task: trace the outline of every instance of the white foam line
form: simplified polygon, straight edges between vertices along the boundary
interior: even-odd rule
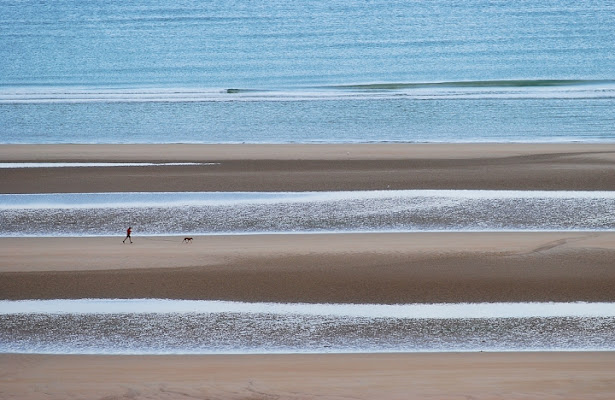
[[[16,301],[4,300],[0,301],[0,315],[25,314],[167,314],[210,313],[219,314],[230,313],[323,316],[369,318],[450,319],[497,318],[560,317],[615,317],[615,303],[560,302],[498,303],[402,304],[394,305],[372,304],[318,304],[296,303],[257,303],[199,300],[137,299],[89,299],[67,300],[58,299],[54,300],[26,300]]]
[[[219,163],[200,163],[188,162],[166,163],[125,163],[119,162],[115,163],[109,162],[92,163],[80,162],[59,162],[57,163],[51,162],[29,163],[0,163],[0,168],[4,169],[13,168],[55,168],[78,167],[130,167],[135,166],[139,167],[146,166],[183,166],[206,165],[219,165]]]
[[[226,101],[285,101],[365,99],[391,99],[402,98],[427,100],[432,99],[519,99],[557,99],[614,98],[614,84],[608,83],[584,85],[565,85],[561,87],[453,87],[449,86],[435,87],[409,87],[373,89],[357,87],[353,89],[347,88],[330,89],[302,88],[283,90],[261,90],[203,89],[171,89],[99,90],[77,89],[71,90],[66,88],[17,90],[13,89],[0,90],[0,104],[55,103],[124,102],[203,102]]]

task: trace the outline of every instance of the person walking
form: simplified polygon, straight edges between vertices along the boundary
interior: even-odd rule
[[[129,240],[131,244],[133,243],[131,239],[131,231],[132,233],[131,227],[128,227],[125,239],[123,241],[124,244],[127,239]]]

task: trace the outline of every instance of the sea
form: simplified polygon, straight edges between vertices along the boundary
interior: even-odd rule
[[[51,2],[0,0],[0,143],[347,143],[416,142],[614,142],[615,132],[615,1],[530,1],[454,0],[439,3],[417,0],[344,0],[198,1],[194,0],[129,2],[117,0],[93,1],[58,0]]]
[[[615,1],[509,0],[291,0],[245,1],[229,0],[56,1],[0,0],[0,144],[113,143],[450,143],[474,142],[615,143]],[[615,350],[615,303],[512,303],[376,305],[372,304],[281,304],[151,299],[0,300],[0,353],[177,354],[310,352],[525,351]],[[139,235],[302,233],[413,231],[613,231],[614,192],[470,191],[418,191],[295,193],[87,193],[20,195],[0,194],[0,236],[124,236],[116,227],[131,224]],[[4,165],[0,159],[1,168],[49,168],[36,163]]]

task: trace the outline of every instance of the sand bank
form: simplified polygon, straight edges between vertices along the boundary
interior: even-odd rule
[[[216,163],[211,165],[140,167],[87,168],[3,169],[0,175],[0,187],[3,193],[161,191],[280,191],[410,189],[499,189],[522,190],[612,190],[615,186],[615,144],[350,144],[210,145],[0,145],[0,162],[189,162]]]
[[[361,303],[463,302],[502,301],[615,301],[615,232],[479,232],[473,233],[419,233],[208,236],[195,237],[191,244],[182,243],[182,237],[134,237],[134,244],[122,244],[123,237],[77,238],[0,238],[0,299],[97,298],[159,298],[322,303],[328,302]]]
[[[0,159],[13,162],[26,161],[106,161],[143,162],[155,160],[160,162],[179,161],[193,161],[252,160],[339,160],[346,159],[363,160],[424,159],[475,159],[517,157],[540,155],[564,155],[615,161],[615,144],[611,143],[465,143],[428,143],[420,144],[398,143],[382,143],[378,144],[22,144],[0,144]]]
[[[218,399],[264,399],[273,398],[296,399],[429,399],[611,399],[615,393],[615,352],[589,353],[489,353],[373,354],[179,356],[100,356],[78,355],[0,355],[0,395],[5,399],[129,398],[134,399],[162,399],[199,398]]]
[[[223,236],[195,237],[192,244],[182,244],[182,237],[135,237],[134,245],[121,245],[122,236],[107,238],[0,238],[0,299],[105,298],[174,298],[248,301],[386,303],[515,301],[615,301],[615,232],[504,233],[453,233]],[[400,399],[495,399],[612,399],[615,392],[615,352],[593,353],[493,353],[192,356],[104,356],[0,354],[0,397],[10,399],[122,398],[175,398]],[[270,191],[417,189],[609,190],[615,189],[615,144],[429,144],[421,145],[0,145],[0,162],[212,162],[216,165],[143,167],[3,169],[0,175],[1,193],[103,192],[108,191]]]

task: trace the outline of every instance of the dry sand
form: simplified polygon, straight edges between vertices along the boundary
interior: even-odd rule
[[[615,392],[615,352],[587,353],[568,353],[478,353],[293,355],[125,356],[36,355],[0,355],[0,397],[4,399],[58,399],[295,399],[384,399],[541,399],[612,399]]]
[[[387,303],[485,301],[615,301],[615,233],[458,233],[234,236],[195,237],[193,244],[183,244],[180,237],[142,238],[135,232],[134,245],[121,245],[122,236],[111,238],[0,238],[0,298],[154,297],[274,301]],[[425,399],[610,399],[615,397],[615,352],[593,353],[494,353],[212,356],[138,356],[0,355],[0,399],[118,399],[123,398],[316,399]],[[217,165],[148,167],[11,169],[0,170],[0,191],[6,193],[130,191],[278,191],[387,189],[418,189],[613,190],[615,186],[615,144],[403,145],[0,145],[1,162],[127,162],[213,162]]]

